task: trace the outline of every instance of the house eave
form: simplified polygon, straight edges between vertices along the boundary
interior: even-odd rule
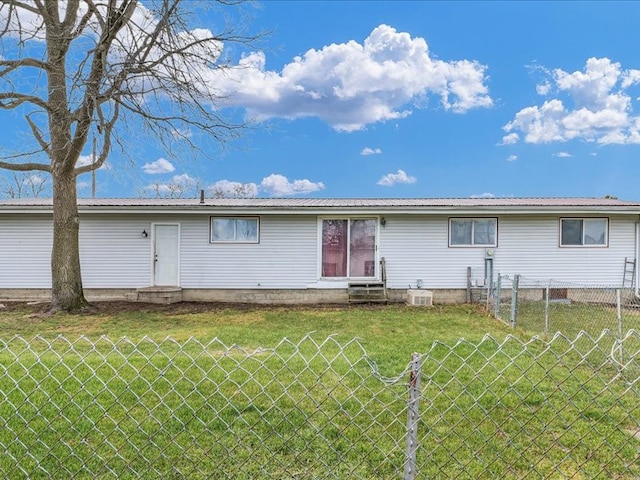
[[[196,200],[172,200],[101,199],[93,200],[81,199],[78,206],[80,214],[160,214],[187,215],[198,214],[221,215],[300,215],[336,216],[409,215],[489,216],[504,215],[640,215],[640,203],[619,201],[607,199],[502,199],[484,200],[462,199],[381,199],[314,199],[302,200],[284,199],[207,200],[203,204]],[[20,202],[0,201],[0,214],[52,214],[51,200],[32,199]]]

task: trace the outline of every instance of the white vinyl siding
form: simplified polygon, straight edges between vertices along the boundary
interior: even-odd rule
[[[84,288],[132,288],[145,287],[151,285],[151,272],[152,236],[143,237],[143,230],[148,233],[152,231],[151,225],[152,221],[148,216],[136,215],[102,215],[98,216],[81,216],[80,225],[80,254]]]
[[[502,215],[498,217],[499,227],[498,247],[491,247],[494,252],[493,273],[519,274],[533,278],[585,283],[596,285],[621,285],[625,257],[634,258],[635,220],[633,216],[609,216],[609,247],[597,249],[565,248],[559,246],[559,216],[530,215],[526,216]],[[472,278],[481,281],[484,277],[485,248],[468,249],[448,247],[448,219],[440,216],[414,215],[392,216],[386,214],[387,226],[380,229],[380,256],[386,259],[388,288],[402,288],[415,287],[418,280],[422,280],[423,288],[466,288],[467,267],[472,267]]]
[[[218,288],[241,289],[272,288],[306,288],[309,283],[317,281],[317,217],[313,215],[271,215],[260,217],[260,244],[226,243],[209,243],[208,218],[198,216],[188,217],[181,222],[181,257],[182,261],[181,274],[181,286],[185,288]]]
[[[185,288],[260,289],[301,289],[322,286],[339,289],[343,284],[320,285],[319,223],[317,215],[260,215],[260,244],[210,244],[210,213],[188,215],[152,214],[101,214],[81,215],[80,229],[82,274],[85,288],[136,288],[152,285],[152,238],[142,236],[143,229],[150,233],[155,223],[180,224],[180,285]],[[621,285],[625,257],[635,258],[635,215],[608,215],[608,248],[566,248],[559,245],[560,215],[498,215],[499,231],[494,256],[494,273],[519,274],[532,278],[606,285]],[[421,280],[423,288],[465,288],[467,267],[471,267],[473,279],[483,280],[485,248],[450,248],[448,238],[449,219],[446,215],[385,214],[386,225],[379,227],[379,257],[386,257],[388,288],[406,289]],[[6,215],[0,215],[0,288],[47,288],[51,287],[50,262],[52,238],[51,216],[45,215]]]
[[[26,218],[21,215],[0,215],[0,288],[51,288],[51,271],[52,223],[51,216],[45,215],[33,215]]]

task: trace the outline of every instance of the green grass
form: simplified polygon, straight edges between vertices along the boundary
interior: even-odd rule
[[[417,478],[639,478],[640,470],[637,458],[640,442],[633,436],[640,423],[637,362],[640,341],[633,337],[624,346],[629,367],[620,374],[608,355],[612,338],[568,340],[559,337],[550,344],[512,330],[471,306],[443,306],[427,309],[400,306],[343,308],[248,308],[214,307],[195,313],[184,306],[166,312],[149,306],[135,312],[101,307],[96,315],[33,316],[33,308],[12,308],[0,313],[0,460],[0,476],[15,478],[286,478],[401,478],[404,465],[408,373],[404,370],[413,351],[423,353]],[[389,386],[371,369],[374,361],[385,377],[400,377]]]
[[[178,341],[194,338],[206,341],[216,338],[226,345],[238,345],[249,348],[273,347],[286,337],[295,343],[312,331],[317,339],[333,335],[343,343],[358,338],[369,355],[385,370],[395,374],[404,368],[410,360],[412,352],[426,351],[434,341],[455,342],[461,338],[479,342],[487,333],[501,339],[512,332],[509,327],[492,318],[476,306],[464,305],[439,306],[429,309],[418,308],[401,305],[349,307],[280,307],[258,308],[221,306],[203,306],[178,305],[167,310],[149,305],[142,305],[139,310],[113,308],[107,303],[98,306],[98,312],[91,316],[58,314],[53,317],[38,315],[36,307],[20,306],[5,312],[0,310],[0,334],[3,339],[15,335],[30,338],[36,335],[51,339],[61,335],[68,339],[75,339],[82,335],[94,339],[105,336],[111,339],[127,338],[135,342],[147,337],[157,341],[170,337]]]

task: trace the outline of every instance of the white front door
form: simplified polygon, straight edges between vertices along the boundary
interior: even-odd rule
[[[164,224],[154,225],[154,240],[153,277],[155,286],[179,286],[179,224]]]

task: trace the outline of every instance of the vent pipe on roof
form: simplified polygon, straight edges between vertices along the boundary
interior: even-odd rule
[[[205,202],[205,191],[206,190],[202,189],[200,191],[200,204],[204,204]]]

